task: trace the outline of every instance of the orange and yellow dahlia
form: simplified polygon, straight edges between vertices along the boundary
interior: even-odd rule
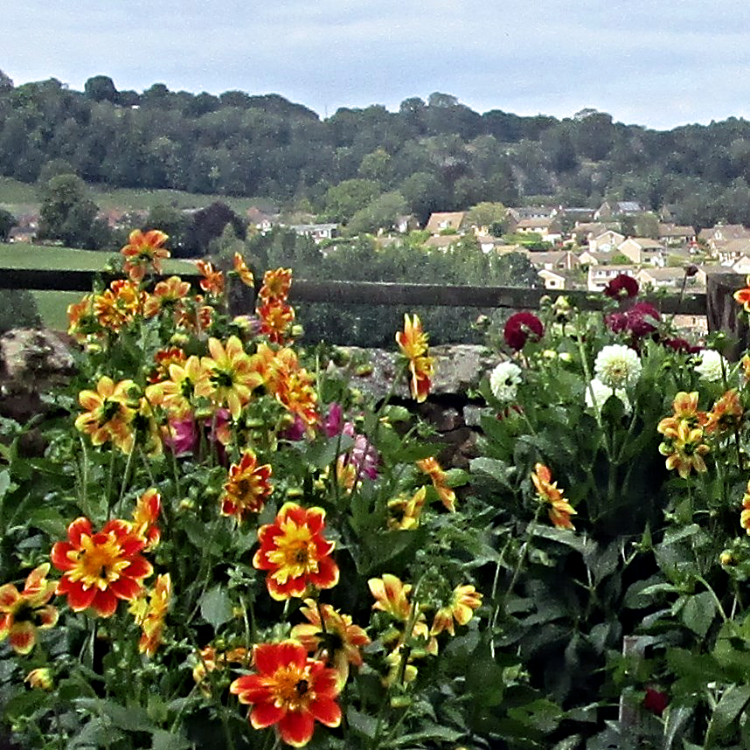
[[[430,633],[432,635],[437,635],[446,630],[451,636],[455,635],[454,623],[464,626],[472,619],[474,611],[482,604],[482,594],[476,591],[474,585],[460,585],[452,593],[450,602],[436,611]]]
[[[340,691],[335,670],[326,666],[322,661],[310,659],[304,646],[294,641],[289,640],[281,643],[268,643],[256,645],[253,650],[253,663],[256,673],[242,676],[232,682],[230,692],[238,697],[240,703],[252,706],[248,718],[254,729],[263,729],[276,725],[279,736],[283,742],[294,747],[304,747],[312,738],[316,721],[333,728],[339,726],[342,713],[336,700]]]
[[[341,613],[328,604],[318,604],[315,600],[305,599],[305,606],[300,608],[300,612],[307,618],[308,622],[296,625],[292,629],[290,634],[292,638],[298,641],[311,653],[317,652],[316,657],[323,659],[334,667],[337,673],[339,686],[343,688],[348,678],[350,664],[360,668],[364,664],[361,649],[370,643],[370,639],[362,628],[353,624],[350,616]]]
[[[145,232],[135,228],[129,235],[128,244],[121,249],[121,253],[125,258],[124,270],[134,282],[141,282],[147,272],[161,273],[162,268],[161,261],[171,256],[169,250],[163,246],[169,237],[165,233],[155,229]]]
[[[215,296],[220,296],[224,291],[225,282],[223,273],[219,270],[215,269],[211,262],[203,260],[197,260],[196,265],[203,278],[199,282],[201,289],[208,294]]]
[[[451,512],[455,512],[456,496],[454,490],[447,485],[447,475],[438,462],[434,457],[429,457],[416,462],[418,468],[423,472],[429,476],[432,481],[435,490],[444,507]]]
[[[746,279],[746,287],[738,290],[734,292],[733,297],[738,303],[742,304],[746,312],[750,312],[750,275]]]
[[[131,603],[129,610],[134,616],[137,625],[141,626],[142,634],[139,643],[139,651],[150,657],[153,657],[162,641],[163,633],[172,593],[170,573],[165,573],[158,576],[152,589]]]
[[[91,437],[92,442],[96,447],[110,441],[122,451],[128,454],[133,450],[134,434],[131,424],[135,415],[138,403],[131,394],[135,386],[132,380],[124,380],[117,383],[107,376],[102,376],[97,383],[96,390],[84,390],[79,393],[79,402],[86,411],[78,416],[75,421],[75,427]]]
[[[574,530],[574,525],[570,519],[570,515],[575,515],[576,511],[565,499],[561,490],[557,488],[557,482],[552,482],[551,470],[541,463],[537,463],[531,475],[532,481],[540,499],[551,504],[548,513],[550,520],[555,527]]]
[[[315,507],[306,509],[293,502],[287,502],[282,506],[273,523],[261,526],[258,531],[260,546],[253,557],[253,564],[256,569],[268,571],[266,581],[269,593],[275,600],[284,600],[293,597],[303,597],[309,588],[326,589],[334,587],[339,581],[339,569],[331,556],[336,542],[326,540],[323,535],[325,527],[325,510]]]
[[[143,580],[153,573],[152,565],[140,554],[146,545],[146,541],[134,532],[130,523],[117,519],[110,520],[99,532],[94,532],[90,520],[80,516],[68,526],[68,541],[54,543],[51,553],[52,564],[64,573],[56,588],[57,595],[66,595],[70,608],[77,612],[91,608],[101,617],[108,618],[114,614],[119,600],[132,601],[141,594]]]
[[[221,515],[233,516],[238,523],[242,522],[248,513],[260,513],[272,491],[270,480],[272,473],[272,468],[270,464],[258,465],[257,456],[252,450],[246,449],[241,455],[240,463],[230,465],[228,478],[224,486],[224,491],[221,497]]]
[[[19,592],[15,585],[11,583],[0,586],[0,643],[7,638],[12,649],[17,653],[24,655],[30,653],[36,642],[36,630],[51,628],[56,624],[58,617],[58,609],[48,603],[56,590],[56,581],[48,581],[46,577],[50,568],[49,562],[37,567],[27,575],[23,590]]]
[[[210,398],[216,406],[227,405],[234,420],[238,419],[244,407],[250,400],[252,392],[256,387],[262,384],[262,378],[253,368],[251,358],[245,352],[241,339],[231,335],[224,346],[217,338],[210,338],[208,344],[210,356],[200,359],[203,371],[195,389],[195,396]]]
[[[427,397],[431,388],[431,378],[433,374],[433,360],[428,355],[428,337],[424,332],[419,318],[416,314],[411,317],[405,313],[404,320],[404,330],[396,333],[396,340],[401,350],[402,355],[408,360],[408,366],[410,374],[410,388],[412,397],[418,402],[423,402]]]

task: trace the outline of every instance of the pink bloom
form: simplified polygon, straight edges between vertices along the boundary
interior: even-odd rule
[[[350,450],[345,459],[345,464],[352,464],[356,469],[358,475],[367,477],[373,480],[377,478],[380,459],[377,451],[364,435],[356,433],[354,426],[350,421],[344,424],[342,433],[354,438],[354,445]]]
[[[294,415],[294,421],[287,428],[283,430],[280,436],[287,440],[295,442],[302,440],[305,436],[306,432],[306,424],[299,415]]]
[[[343,419],[343,410],[340,404],[334,403],[330,406],[329,411],[324,423],[324,429],[326,436],[330,438],[340,434],[344,426]]]
[[[169,430],[169,436],[164,441],[166,446],[172,450],[175,455],[179,456],[194,453],[198,445],[199,436],[195,420],[192,416],[180,419],[170,419],[168,424]]]

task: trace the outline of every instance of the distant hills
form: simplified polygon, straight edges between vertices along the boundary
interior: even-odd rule
[[[654,210],[669,205],[674,221],[702,228],[720,221],[750,224],[750,122],[736,119],[659,131],[614,122],[610,114],[588,109],[564,120],[546,116],[524,117],[498,110],[478,114],[449,94],[435,93],[426,98],[404,99],[396,113],[376,104],[362,109],[343,108],[324,120],[310,109],[275,94],[254,95],[232,90],[219,95],[172,91],[159,82],[142,92],[118,91],[110,77],[99,75],[88,79],[82,92],[71,90],[55,78],[17,86],[0,71],[0,175],[31,183],[71,171],[91,184],[140,189],[172,189],[232,196],[258,196],[340,221],[349,217],[335,216],[343,192],[355,213],[380,200],[424,219],[434,210],[461,210],[482,201],[498,201],[510,205],[535,202],[595,207],[605,200],[635,200]]]

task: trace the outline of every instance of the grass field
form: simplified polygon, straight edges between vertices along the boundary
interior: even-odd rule
[[[98,186],[90,186],[90,197],[102,209],[117,209],[125,211],[146,210],[158,205],[166,205],[184,209],[204,207],[218,200],[224,202],[242,216],[251,205],[269,211],[273,206],[268,199],[238,197],[215,195],[198,195],[175,190],[111,189]],[[37,212],[39,207],[39,198],[36,185],[23,183],[8,177],[0,177],[0,205],[16,215]]]
[[[24,243],[8,244],[0,243],[0,270],[13,268],[30,269],[37,268],[55,270],[102,270],[116,253],[97,252],[59,247],[38,246]],[[42,322],[47,327],[56,330],[65,330],[67,326],[67,317],[66,312],[68,305],[80,299],[82,294],[78,292],[40,291],[31,292],[35,297]],[[178,274],[196,270],[190,262],[179,260],[169,260],[164,263],[165,272]]]

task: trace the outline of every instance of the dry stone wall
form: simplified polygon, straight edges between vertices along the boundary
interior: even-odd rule
[[[389,395],[433,426],[445,448],[440,458],[444,465],[465,468],[475,452],[480,403],[471,396],[484,374],[497,364],[499,357],[484,347],[472,345],[444,345],[430,348],[435,361],[435,375],[431,394],[423,404],[415,404],[410,398],[405,385],[399,384],[393,393],[390,387],[399,365],[396,352],[381,350],[368,350],[351,347],[342,349],[340,369],[349,368],[353,387],[380,400]],[[75,344],[65,335],[46,330],[28,329],[15,329],[0,335],[0,416],[12,418],[22,424],[48,409],[41,396],[52,388],[65,382],[75,371]]]

